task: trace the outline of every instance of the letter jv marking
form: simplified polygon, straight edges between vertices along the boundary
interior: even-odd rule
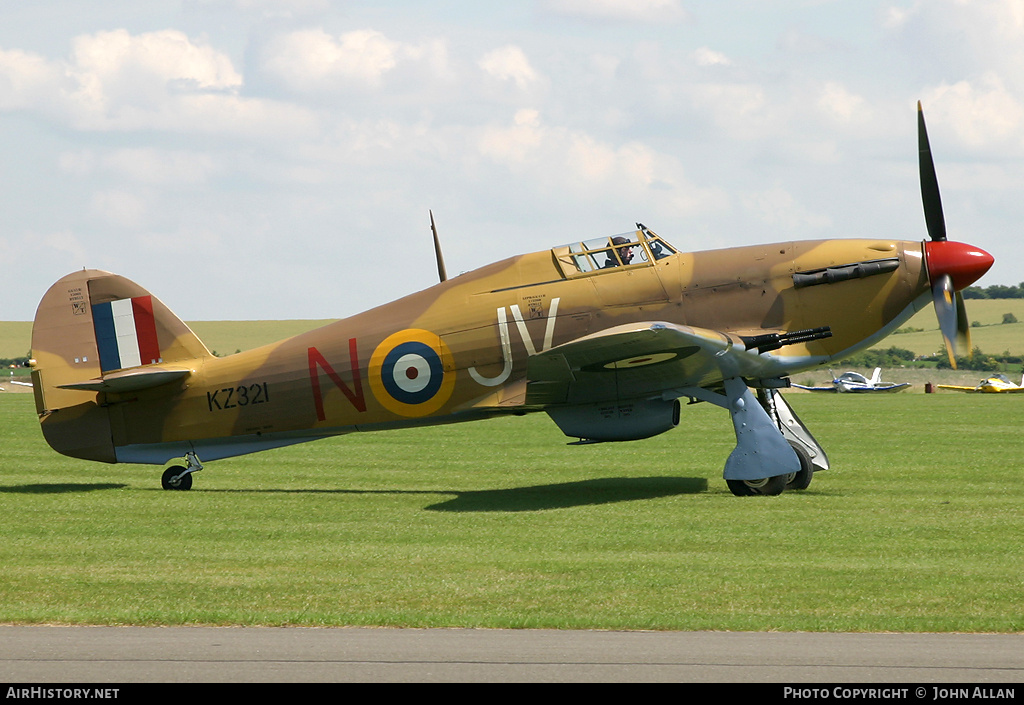
[[[478,384],[491,387],[498,386],[505,382],[511,374],[513,366],[513,359],[508,321],[506,312],[504,307],[497,309],[497,323],[502,351],[504,365],[502,371],[496,377],[488,378],[480,374],[475,367],[468,370],[470,375]],[[536,355],[538,351],[535,346],[526,327],[523,316],[518,304],[513,304],[510,308],[518,331],[522,339],[528,355]],[[554,329],[560,298],[553,298],[546,318],[545,331],[542,346],[539,352],[544,352],[552,346]]]

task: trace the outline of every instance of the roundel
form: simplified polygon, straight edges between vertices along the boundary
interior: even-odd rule
[[[375,398],[388,410],[400,415],[411,417],[425,416],[438,410],[450,397],[454,387],[455,375],[453,362],[450,351],[437,335],[425,330],[409,329],[389,336],[378,346],[371,357],[370,364],[369,382]]]

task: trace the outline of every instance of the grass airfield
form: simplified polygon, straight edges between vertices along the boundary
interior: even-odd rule
[[[685,407],[680,428],[647,441],[572,447],[545,415],[342,437],[208,464],[190,492],[163,492],[157,466],[105,465],[64,458],[47,449],[36,424],[31,394],[0,394],[0,518],[0,552],[6,573],[0,583],[0,622],[25,624],[256,625],[557,628],[635,630],[1024,632],[1024,491],[1018,455],[1024,396],[935,394],[851,395],[791,393],[792,404],[828,452],[834,470],[818,475],[808,490],[771,497],[734,498],[721,478],[721,468],[735,441],[727,412],[706,404]]]

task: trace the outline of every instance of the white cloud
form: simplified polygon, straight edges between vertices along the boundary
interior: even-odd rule
[[[69,99],[84,121],[96,124],[125,122],[132,123],[142,115],[161,111],[178,96],[213,91],[234,91],[241,87],[242,79],[226,56],[209,47],[194,44],[181,32],[170,30],[152,32],[134,36],[122,29],[75,37],[67,72],[75,79],[76,87]]]
[[[266,49],[265,68],[281,80],[302,90],[308,90],[339,79],[348,79],[370,83],[377,83],[382,75],[394,68],[398,60],[399,44],[387,39],[382,33],[372,30],[360,30],[346,33],[336,38],[319,28],[293,32],[274,39]]]
[[[819,97],[817,105],[820,110],[827,115],[842,122],[864,122],[871,119],[870,109],[864,97],[853,93],[840,83],[835,81],[829,81],[824,86]]]
[[[244,98],[238,95],[244,81],[227,56],[207,45],[191,41],[183,32],[168,30],[132,35],[125,30],[112,30],[74,37],[69,60],[52,60],[20,50],[0,51],[0,108],[32,110],[79,130],[128,130],[151,129],[178,132],[219,132],[229,134],[279,134],[315,129],[315,120],[307,111],[268,100]]]
[[[596,199],[612,199],[627,203],[648,200],[658,203],[658,208],[678,216],[723,207],[724,199],[715,189],[698,187],[687,178],[681,165],[675,158],[658,152],[642,142],[634,140],[615,145],[578,130],[544,124],[537,109],[523,109],[516,113],[510,126],[485,128],[478,143],[481,154],[513,171],[525,181],[544,191],[592,201]]]
[[[133,36],[123,29],[78,36],[73,42],[72,63],[78,72],[99,80],[109,95],[118,87],[134,91],[140,90],[139,80],[146,79],[163,86],[178,82],[182,87],[204,89],[238,89],[242,83],[242,76],[237,73],[228,57],[208,46],[193,43],[184,33],[174,30],[162,30]]]
[[[962,80],[950,85],[942,84],[926,92],[923,97],[923,102],[931,120],[948,126],[964,143],[973,148],[1013,145],[1018,149],[1024,147],[1024,133],[1020,130],[1024,120],[1024,108],[1022,97],[1007,89],[999,75],[989,71],[976,80]]]
[[[508,45],[484,54],[478,65],[491,76],[500,80],[513,80],[520,89],[524,89],[536,82],[539,78],[522,49],[514,45]]]
[[[523,164],[533,157],[546,137],[546,131],[541,128],[538,111],[534,109],[522,109],[515,114],[512,127],[485,129],[478,145],[481,153],[495,161],[509,165]]]
[[[916,7],[910,8],[895,6],[891,6],[883,9],[881,23],[883,28],[891,30],[900,28],[905,24],[916,11]]]
[[[50,101],[52,93],[59,92],[62,82],[62,71],[60,67],[40,56],[16,49],[12,50],[0,50],[0,109],[9,110],[32,108]]]
[[[371,29],[354,30],[335,37],[320,29],[306,29],[279,35],[270,40],[263,49],[262,68],[285,88],[300,92],[310,92],[335,89],[350,85],[378,86],[386,76],[404,63],[420,64],[436,74],[443,74],[447,68],[447,49],[443,41],[426,41],[420,44],[409,44],[391,40],[381,32]]]
[[[694,59],[699,66],[716,66],[714,65],[730,66],[732,63],[728,57],[723,53],[711,49],[707,47],[701,47],[694,52]]]

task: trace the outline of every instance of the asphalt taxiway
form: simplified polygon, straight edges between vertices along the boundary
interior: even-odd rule
[[[826,633],[634,632],[479,629],[116,627],[0,626],[0,682],[28,684],[97,683],[520,682],[908,683],[1024,683],[1024,634],[840,634]]]

